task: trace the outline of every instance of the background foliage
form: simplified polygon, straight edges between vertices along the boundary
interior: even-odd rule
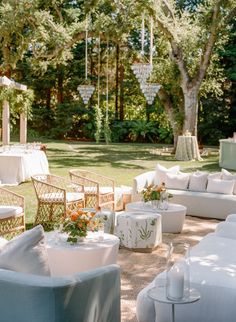
[[[17,131],[18,123],[14,121],[18,116],[20,103],[22,109],[26,109],[31,117],[29,124],[29,133],[33,136],[57,138],[71,138],[83,140],[95,140],[95,134],[99,124],[96,111],[97,101],[97,89],[87,106],[84,105],[77,90],[77,86],[84,83],[85,71],[85,43],[84,39],[85,17],[89,11],[88,71],[89,81],[97,86],[98,72],[100,68],[100,118],[101,125],[100,141],[110,137],[113,142],[142,142],[169,143],[173,142],[173,135],[168,118],[160,102],[157,98],[152,105],[147,105],[131,68],[131,64],[141,58],[148,61],[149,57],[149,21],[147,13],[153,1],[135,1],[131,0],[113,1],[104,0],[82,1],[65,1],[17,0],[1,1],[0,3],[0,58],[1,74],[13,78],[17,81],[25,84],[34,91],[34,98],[30,92],[28,98],[17,96],[12,100],[14,131]],[[236,115],[235,96],[236,67],[235,32],[235,20],[232,20],[224,34],[220,35],[208,74],[203,83],[199,100],[199,123],[198,134],[200,142],[206,144],[218,144],[218,139],[230,136],[235,130]],[[167,92],[178,113],[178,107],[182,99],[178,84],[180,75],[173,62],[169,58],[169,49],[167,38],[156,26],[154,32],[154,49],[153,56],[154,70],[151,81],[160,82]],[[195,25],[182,35],[189,66],[193,72],[198,51],[193,41],[194,33],[201,34],[202,15],[195,16],[197,6],[202,3],[202,12],[209,10],[212,1],[205,2],[197,1],[175,1],[178,8],[185,12],[184,19],[185,25],[195,17]],[[146,16],[145,24],[145,55],[140,57],[141,43],[140,37],[141,19],[141,12],[146,8]],[[106,79],[109,75],[109,87],[108,118],[106,120]],[[101,37],[100,62],[98,60],[98,37],[99,33]],[[32,112],[27,104],[33,100]],[[178,114],[177,119],[181,122],[182,115]],[[227,1],[233,5],[235,1]],[[11,23],[14,16],[15,24]]]

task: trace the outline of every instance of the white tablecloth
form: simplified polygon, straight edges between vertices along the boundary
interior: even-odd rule
[[[44,152],[39,150],[13,150],[9,151],[0,153],[0,179],[2,184],[9,184],[11,185],[18,184],[25,181],[30,180],[31,176],[37,174],[45,174],[49,173],[48,161],[46,156]]]
[[[196,136],[178,136],[178,138],[175,156],[176,160],[184,161],[195,160],[201,161],[202,160],[200,155],[198,145]]]
[[[72,245],[66,241],[67,237],[66,234],[58,234],[54,232],[45,233],[46,237],[47,248],[51,273],[52,276],[59,276],[72,275],[78,272],[81,272],[116,263],[119,246],[119,238],[110,234],[104,234],[104,239],[100,241],[97,233],[89,233],[85,240],[74,245]]]

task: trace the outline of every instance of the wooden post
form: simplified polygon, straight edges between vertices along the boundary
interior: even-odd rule
[[[22,144],[26,144],[27,142],[27,119],[25,113],[21,113],[20,116],[20,143]]]
[[[10,115],[9,102],[5,100],[3,102],[2,122],[2,141],[3,145],[9,145],[10,141]]]

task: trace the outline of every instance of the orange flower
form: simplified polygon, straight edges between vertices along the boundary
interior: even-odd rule
[[[79,215],[74,213],[70,215],[71,221],[76,221]]]

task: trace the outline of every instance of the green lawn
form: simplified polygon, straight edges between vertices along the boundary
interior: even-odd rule
[[[47,155],[51,173],[61,176],[68,176],[69,169],[74,168],[78,168],[89,169],[98,173],[114,178],[117,186],[122,184],[132,186],[132,180],[136,175],[149,170],[153,170],[158,162],[167,167],[178,164],[184,172],[190,172],[198,170],[216,171],[220,169],[218,163],[218,155],[203,157],[203,162],[196,161],[186,162],[176,161],[173,155],[169,155],[161,156],[156,154],[156,149],[160,148],[163,146],[152,144],[113,144],[107,145],[103,144],[60,141],[43,142],[47,145]],[[29,225],[33,222],[36,211],[37,202],[31,181],[14,187],[8,187],[9,189],[25,196],[26,202],[26,221]]]

